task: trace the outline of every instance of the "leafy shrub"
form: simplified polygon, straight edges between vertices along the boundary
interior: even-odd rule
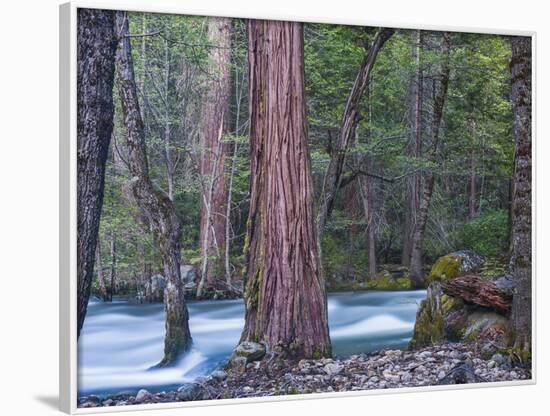
[[[497,257],[507,252],[508,246],[508,237],[509,233],[508,216],[506,210],[496,210],[486,212],[479,216],[468,221],[464,224],[460,233],[463,247],[469,249],[473,250],[487,257]]]

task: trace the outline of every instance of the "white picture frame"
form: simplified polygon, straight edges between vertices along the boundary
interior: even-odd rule
[[[537,227],[536,208],[532,212],[533,234],[532,238],[533,252],[533,360],[532,379],[506,382],[472,384],[457,386],[435,386],[347,392],[321,393],[312,395],[264,397],[136,405],[121,407],[77,408],[77,399],[76,273],[76,182],[77,162],[76,151],[76,13],[78,8],[87,8],[211,16],[220,16],[242,18],[255,18],[353,25],[393,27],[403,29],[446,30],[456,32],[469,32],[504,35],[528,36],[532,38],[533,62],[533,189],[537,187],[537,139],[536,135],[537,35],[535,31],[469,27],[440,26],[431,24],[419,25],[404,22],[370,21],[366,19],[321,19],[314,16],[306,19],[296,19],[290,14],[267,14],[251,12],[233,12],[225,10],[215,13],[189,8],[183,1],[181,5],[153,3],[146,6],[139,1],[129,0],[123,2],[75,1],[63,4],[59,8],[59,68],[60,138],[59,157],[60,163],[59,190],[59,222],[60,226],[59,253],[60,276],[59,281],[59,375],[60,409],[67,414],[89,414],[161,409],[169,409],[278,401],[303,400],[315,400],[325,398],[347,397],[463,389],[474,389],[537,384],[536,320],[537,252],[535,244]],[[532,207],[536,207],[535,196]]]

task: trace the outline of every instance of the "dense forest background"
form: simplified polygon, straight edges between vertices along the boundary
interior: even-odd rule
[[[337,289],[371,282],[384,264],[410,265],[411,230],[416,220],[422,183],[427,175],[435,178],[427,219],[422,256],[424,264],[430,265],[437,257],[458,249],[471,249],[493,260],[497,269],[503,267],[509,244],[511,190],[514,148],[509,64],[511,51],[507,38],[484,34],[450,33],[448,54],[442,53],[442,35],[438,32],[398,30],[379,49],[364,96],[360,99],[357,125],[343,166],[341,182],[322,234],[322,260],[328,288]],[[182,223],[182,264],[193,264],[199,276],[207,261],[208,270],[239,290],[245,264],[244,249],[249,203],[250,169],[247,43],[246,22],[232,18],[231,44],[212,43],[207,17],[129,13],[130,38],[138,95],[144,126],[151,182],[169,196]],[[376,41],[377,29],[338,25],[304,24],[304,57],[309,140],[316,207],[321,204],[324,178],[333,156],[339,151],[339,132],[348,99],[366,55]],[[139,219],[140,213],[127,194],[126,184],[130,178],[124,126],[119,100],[115,99],[115,121],[106,169],[104,199],[98,243],[93,293],[111,292],[123,294],[145,292],[152,276],[162,272],[162,261],[152,235]],[[213,50],[230,50],[231,80],[229,126],[223,134],[224,159],[211,156],[210,163],[219,163],[225,184],[225,240],[204,257],[204,237],[201,233],[203,203],[217,193],[213,183],[220,180],[201,168],[205,154],[217,155],[199,139],[204,120],[204,102],[213,78],[217,76],[211,63]],[[448,86],[437,144],[431,132],[441,81],[441,68],[447,60],[449,69]]]

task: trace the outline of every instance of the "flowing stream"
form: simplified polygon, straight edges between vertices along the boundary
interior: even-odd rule
[[[188,302],[193,348],[177,365],[167,369],[149,370],[162,359],[164,328],[164,313],[162,304],[133,304],[122,298],[116,299],[112,303],[90,300],[86,318],[78,345],[78,385],[79,395],[96,394],[102,395],[121,392],[134,392],[143,387],[153,392],[177,388],[184,383],[193,381],[196,377],[207,374],[226,361],[238,341],[244,322],[244,306],[242,300]],[[344,356],[364,352],[370,352],[384,348],[406,348],[412,334],[417,309],[426,292],[420,290],[401,292],[352,292],[328,294],[329,324],[334,356]]]

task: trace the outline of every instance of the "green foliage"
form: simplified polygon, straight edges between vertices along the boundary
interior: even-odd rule
[[[410,175],[434,173],[435,183],[423,245],[424,260],[429,264],[449,252],[466,247],[495,259],[506,252],[508,233],[506,214],[513,163],[513,148],[509,72],[510,47],[507,38],[492,35],[455,33],[451,35],[451,78],[443,115],[440,145],[435,159],[431,153],[430,124],[432,120],[434,88],[441,63],[439,32],[424,32],[419,64],[414,58],[416,46],[413,30],[398,30],[385,44],[378,54],[360,109],[353,146],[346,158],[343,175],[350,178],[356,170],[373,174],[369,181],[374,197],[370,220],[376,235],[376,254],[379,263],[400,263]],[[183,225],[181,245],[184,263],[199,265],[201,260],[199,228],[204,179],[200,173],[200,130],[205,89],[213,70],[209,61],[210,46],[207,39],[208,17],[142,13],[130,13],[130,31],[137,36],[131,38],[136,80],[146,133],[146,145],[151,179],[158,189],[168,194],[169,166],[173,168],[173,203]],[[304,27],[304,66],[309,139],[316,204],[338,132],[349,93],[378,28],[306,23]],[[136,288],[147,269],[152,273],[162,272],[159,254],[150,232],[124,187],[129,178],[125,162],[125,129],[115,85],[115,128],[107,166],[104,202],[100,228],[101,256],[107,279],[111,262],[110,243],[115,237],[117,277],[128,287]],[[236,148],[235,155],[226,159],[226,180],[234,172],[232,186],[230,262],[237,276],[245,266],[244,250],[249,202],[250,178],[248,107],[247,40],[246,20],[233,19],[231,115],[232,128],[223,140]],[[359,183],[356,179],[340,189],[322,239],[323,265],[329,288],[339,289],[373,286],[368,271],[366,228],[368,223]],[[420,69],[423,75],[422,142],[417,156],[407,151],[411,133],[410,112],[412,83]],[[378,279],[377,288],[406,288],[409,283],[407,278]],[[473,175],[476,186],[474,198],[478,217],[468,221],[469,183]],[[487,265],[486,272],[495,274],[500,267]]]
[[[464,223],[460,235],[464,248],[473,250],[487,257],[496,257],[506,252],[508,247],[509,226],[507,212],[503,210],[488,211],[479,216]]]

